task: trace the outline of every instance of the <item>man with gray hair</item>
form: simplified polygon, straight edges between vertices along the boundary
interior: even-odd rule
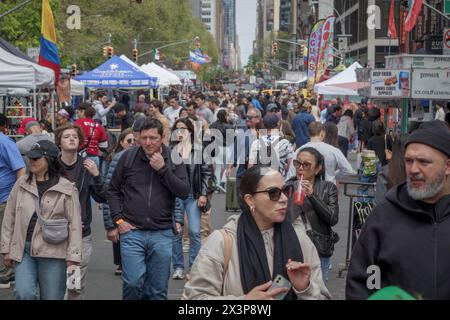
[[[29,167],[29,163],[28,158],[25,154],[39,141],[43,140],[47,140],[53,142],[55,140],[50,136],[43,133],[40,124],[36,120],[32,120],[26,123],[25,129],[26,137],[17,142],[17,146],[23,158],[26,165],[28,171]]]
[[[408,137],[404,158],[406,173],[406,182],[396,186],[386,193],[385,200],[380,202],[374,209],[364,225],[359,238],[353,249],[351,262],[347,277],[346,294],[347,299],[365,299],[381,287],[395,286],[424,299],[450,300],[450,278],[448,272],[450,268],[450,259],[448,253],[450,238],[450,132],[442,121],[434,120],[423,124]]]

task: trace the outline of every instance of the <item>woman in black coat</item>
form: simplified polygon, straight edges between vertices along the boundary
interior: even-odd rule
[[[325,283],[327,285],[330,260],[334,250],[334,245],[338,240],[337,234],[332,231],[331,227],[337,224],[339,211],[337,186],[333,183],[324,180],[325,173],[324,156],[314,148],[308,147],[301,150],[293,162],[296,169],[296,176],[289,180],[291,182],[295,184],[295,193],[299,192],[297,187],[300,182],[304,193],[304,200],[302,205],[294,201],[296,194],[289,199],[288,206],[289,214],[294,224],[300,224],[304,225],[306,232],[310,237],[317,249],[321,262],[322,276]]]

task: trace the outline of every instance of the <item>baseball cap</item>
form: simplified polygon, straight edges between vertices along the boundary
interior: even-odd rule
[[[275,110],[277,111],[279,110],[278,106],[274,103],[271,103],[267,105],[267,108],[266,108],[268,112],[275,111]]]
[[[132,128],[133,132],[140,132],[140,130],[144,122],[147,118],[148,117],[142,116],[137,118],[136,118],[133,124]]]
[[[53,142],[46,140],[40,140],[34,144],[30,151],[29,151],[25,154],[28,158],[33,159],[37,159],[43,156],[49,156],[53,158],[57,158],[59,153],[59,149],[58,148]]]
[[[19,133],[17,134],[24,135],[26,133],[27,127],[26,127],[28,123],[32,121],[37,122],[37,120],[31,117],[27,118],[25,118],[23,119],[19,128],[17,132]]]
[[[265,128],[268,129],[274,129],[278,127],[278,122],[279,124],[280,119],[277,115],[273,114],[266,114],[263,119],[263,123]]]

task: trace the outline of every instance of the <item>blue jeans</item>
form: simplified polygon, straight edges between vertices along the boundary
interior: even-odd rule
[[[172,228],[158,231],[142,230],[133,230],[121,235],[120,236],[120,246],[122,263],[123,297],[124,300],[142,300],[146,299],[157,300],[167,299],[168,284],[170,273],[170,263],[172,254],[173,234]]]
[[[329,274],[330,260],[331,257],[320,257],[322,276],[323,280],[325,284],[326,286],[327,284],[329,279],[328,274]]]
[[[65,259],[44,258],[30,257],[31,242],[26,242],[25,245],[23,257],[21,263],[15,263],[15,282],[14,299],[19,300],[36,300],[40,298],[42,300],[63,300],[66,288],[66,272],[67,268]],[[39,296],[38,293],[38,286],[39,288]]]
[[[189,236],[190,240],[189,245],[189,270],[190,270],[194,261],[200,250],[201,246],[201,236],[200,232],[201,220],[201,213],[200,209],[197,204],[197,200],[193,198],[192,194],[190,194],[187,200],[181,200],[181,209],[183,213],[186,209],[188,220]],[[173,269],[180,269],[184,270],[184,261],[182,240],[183,238],[183,233],[181,232],[175,236],[173,243]]]

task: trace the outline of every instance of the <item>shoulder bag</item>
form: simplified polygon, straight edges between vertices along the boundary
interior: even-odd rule
[[[41,215],[40,203],[37,197],[35,200],[35,208],[38,219],[37,218],[38,222],[41,227],[42,231],[42,235],[45,242],[56,245],[62,243],[68,239],[68,219],[50,219],[44,220]]]

